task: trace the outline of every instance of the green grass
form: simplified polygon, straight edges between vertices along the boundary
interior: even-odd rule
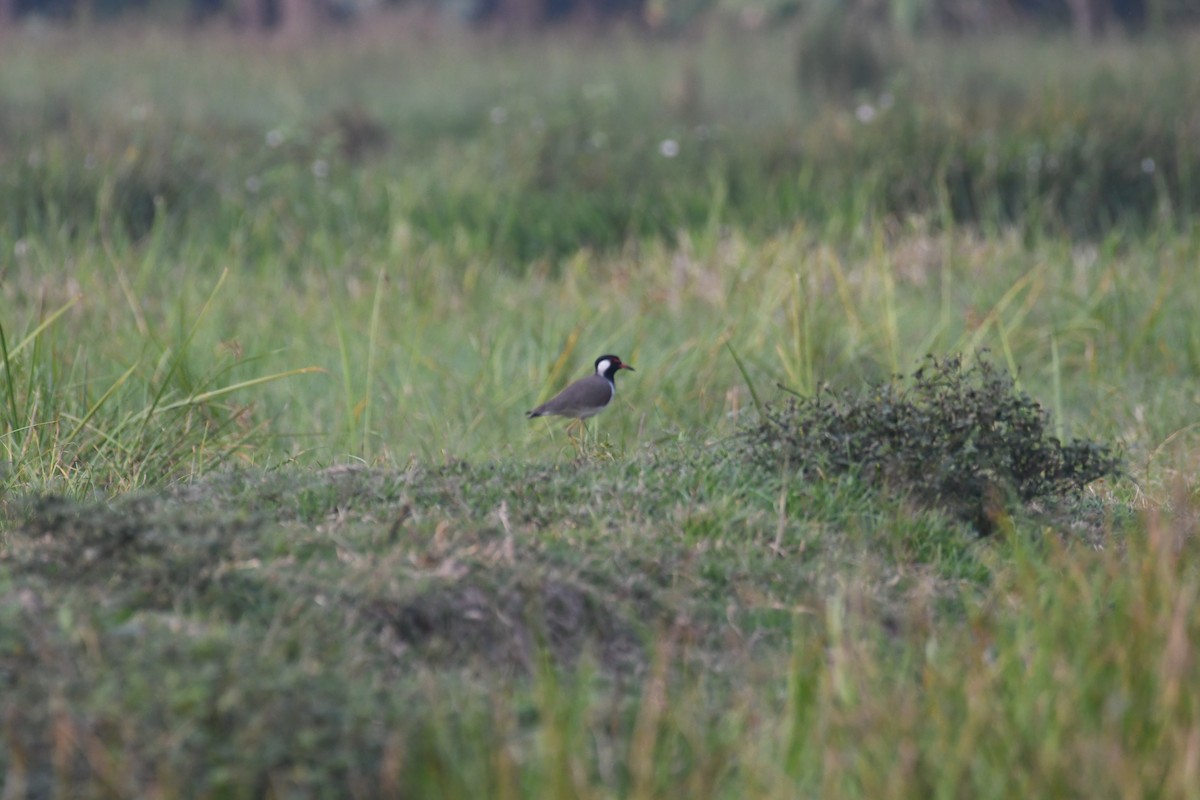
[[[252,51],[226,39],[48,33],[43,41],[7,40],[0,58],[0,775],[4,796],[720,797],[1195,796],[1200,758],[1195,486],[1200,357],[1196,172],[1188,105],[1200,67],[1193,40],[1102,43],[1019,40],[890,42],[892,67],[868,93],[842,96],[799,55],[803,31],[671,41],[540,41],[343,39],[309,49]],[[1096,482],[1067,504],[1012,503],[983,538],[946,504],[846,471],[746,457],[756,405],[829,386],[842,397],[917,368],[925,356],[982,351],[1050,412],[1048,432],[1117,445],[1129,475]],[[635,365],[579,454],[558,421],[526,421],[523,413],[581,373],[604,351]]]

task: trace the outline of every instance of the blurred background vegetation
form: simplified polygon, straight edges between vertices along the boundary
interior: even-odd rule
[[[1126,33],[1170,29],[1200,20],[1200,6],[1188,0],[0,0],[0,25],[11,25],[28,18],[93,21],[145,17],[194,25],[215,21],[263,31],[300,31],[327,24],[353,24],[385,11],[444,12],[471,24],[522,30],[565,24],[590,27],[616,22],[655,31],[675,30],[701,18],[719,17],[753,29],[798,15],[835,15],[853,18],[856,24],[867,22],[901,33],[994,31],[1008,28],[1059,29],[1071,27],[1085,38],[1119,31]]]

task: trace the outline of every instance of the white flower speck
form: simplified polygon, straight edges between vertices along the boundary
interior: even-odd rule
[[[1140,166],[1143,173],[1148,174],[1153,174],[1156,170],[1156,164],[1153,158],[1147,157],[1142,159]]]
[[[874,107],[869,104],[863,103],[858,106],[855,111],[855,115],[860,123],[867,124],[873,121],[876,115],[876,111]]]
[[[666,158],[674,158],[679,154],[680,150],[679,144],[676,140],[668,138],[663,140],[659,146],[659,151],[662,156]]]
[[[272,148],[276,148],[282,144],[285,138],[282,129],[276,128],[267,132],[265,139],[267,145]]]
[[[261,179],[257,176],[252,175],[246,178],[244,182],[244,187],[246,191],[252,194],[256,193],[261,189],[262,185]]]
[[[329,165],[324,159],[317,159],[312,164],[311,169],[314,176],[319,179],[327,177],[329,170]]]
[[[501,125],[506,122],[508,114],[506,109],[501,106],[495,106],[490,110],[489,115],[490,122],[494,125]]]

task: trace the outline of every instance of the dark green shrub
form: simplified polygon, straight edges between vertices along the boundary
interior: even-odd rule
[[[812,397],[799,397],[771,410],[745,433],[745,454],[763,467],[792,469],[809,479],[852,472],[871,484],[908,493],[923,504],[942,508],[986,534],[992,531],[1006,499],[1053,502],[1068,499],[1095,479],[1120,473],[1120,462],[1109,446],[1082,439],[1064,444],[1049,433],[1049,416],[1036,401],[1016,388],[1010,376],[984,360],[965,368],[960,355],[940,359],[932,357],[909,378],[874,386],[864,392],[820,390]]]
[[[796,76],[802,88],[833,96],[848,94],[857,91],[877,91],[883,88],[899,67],[899,57],[892,30],[860,9],[852,13],[844,13],[840,8],[830,7],[806,15],[796,53]]]

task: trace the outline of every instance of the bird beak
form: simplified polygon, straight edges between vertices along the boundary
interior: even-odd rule
[[[631,371],[636,371],[633,367],[627,364],[623,363],[619,365],[618,369],[627,369]]]

